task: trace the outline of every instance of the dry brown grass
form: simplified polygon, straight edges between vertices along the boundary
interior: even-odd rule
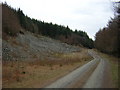
[[[9,61],[3,62],[3,87],[15,88],[15,87],[19,88],[20,87],[28,87],[26,88],[35,87],[39,87],[37,88],[43,87],[51,82],[52,82],[57,79],[67,74],[73,70],[86,63],[92,59],[87,53],[87,49],[86,51],[85,49],[81,51],[83,52],[72,53],[68,54],[57,54],[56,53],[55,58],[41,60],[31,61]]]

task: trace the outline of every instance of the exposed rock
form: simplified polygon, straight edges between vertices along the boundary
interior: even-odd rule
[[[55,53],[68,53],[78,51],[80,51],[80,48],[78,47],[72,46],[65,43],[63,43],[59,41],[52,39],[48,37],[40,36],[41,35],[37,36],[35,34],[28,32],[24,32],[24,34],[20,34],[14,39],[15,41],[13,42],[17,42],[17,45],[14,45],[16,44],[11,41],[13,40],[11,40],[8,42],[4,40],[3,40],[2,44],[3,42],[3,60],[31,60],[40,59],[44,57],[47,57],[54,54]]]

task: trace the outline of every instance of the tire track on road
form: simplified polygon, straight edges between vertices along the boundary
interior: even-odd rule
[[[104,88],[105,85],[103,85],[105,81],[105,78],[108,78],[104,76],[107,75],[106,72],[107,68],[106,70],[106,66],[108,66],[108,61],[105,60],[98,55],[97,54],[96,52],[89,50],[88,51],[88,52],[94,59],[89,62],[81,67],[78,68],[67,75],[57,80],[51,84],[45,87],[46,88]],[[108,86],[107,86],[108,88],[110,87]]]
[[[53,83],[49,85],[46,87],[44,88],[65,88],[72,84],[74,81],[75,83],[77,79],[78,81],[78,78],[80,78],[84,76],[84,74],[90,70],[91,70],[92,66],[93,68],[94,66],[95,65],[100,61],[95,59],[91,61],[81,67],[80,67],[67,75],[59,79]]]

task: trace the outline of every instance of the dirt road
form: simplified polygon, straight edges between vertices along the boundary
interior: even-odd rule
[[[108,76],[108,64],[109,64],[107,60],[105,60],[98,55],[93,51],[90,51],[89,49],[88,53],[92,56],[93,56],[94,59],[89,62],[81,67],[78,68],[72,72],[65,76],[61,78],[49,85],[44,88],[110,88],[112,87],[112,83],[109,77],[109,76],[106,77],[107,74]]]

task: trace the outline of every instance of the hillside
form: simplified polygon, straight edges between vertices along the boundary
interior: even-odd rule
[[[119,16],[120,12],[119,7],[117,13],[119,15],[109,21],[108,25],[102,29],[99,30],[96,34],[94,43],[85,31],[79,30],[73,30],[68,26],[61,25],[50,23],[32,18],[24,14],[20,8],[16,9],[13,8],[6,3],[2,4],[2,37],[0,40],[1,44],[0,47],[3,51],[0,51],[2,54],[0,58],[2,59],[1,68],[2,73],[0,75],[0,79],[2,82],[2,88],[59,88],[114,88],[118,87],[118,74],[119,60],[118,56],[120,56],[120,42],[119,44],[120,36],[120,26],[119,28],[120,20]],[[106,53],[111,55],[107,55],[99,52],[99,50]],[[112,55],[117,56],[117,58],[112,56]],[[84,20],[88,20],[86,17]],[[96,49],[91,49],[95,47],[94,44]],[[26,7],[27,5],[29,3],[26,3]]]
[[[3,28],[2,27],[3,33],[3,40],[4,38],[4,34],[11,35],[9,36],[15,37],[19,34],[17,33],[22,33],[22,31],[27,31],[41,35],[49,37],[54,39],[59,40],[65,43],[71,44],[72,45],[83,46],[89,48],[93,48],[93,43],[92,39],[90,39],[86,32],[79,30],[77,30],[73,31],[73,30],[68,27],[70,26],[64,27],[66,26],[50,23],[49,23],[42,21],[34,19],[32,19],[24,14],[22,10],[20,8],[17,10],[14,9],[6,4],[2,4],[2,8]]]
[[[3,42],[3,60],[19,60],[17,59],[22,60],[33,60],[40,59],[40,60],[45,57],[48,58],[51,56],[55,56],[57,54],[69,53],[73,52],[80,51],[80,48],[78,47],[72,46],[50,38],[39,35],[26,31],[24,31],[24,34],[20,34],[20,32],[16,38],[12,37],[6,35],[6,40],[1,41]]]
[[[22,88],[26,87],[30,88],[31,87],[37,87],[39,88],[67,74],[73,70],[86,63],[92,59],[92,57],[88,54],[86,49],[85,49],[81,47],[85,46],[89,48],[92,48],[93,41],[89,38],[86,32],[76,30],[75,32],[71,30],[67,25],[67,27],[60,25],[49,23],[44,22],[29,18],[29,17],[24,15],[20,9],[16,10],[12,8],[6,4],[2,4],[2,66],[3,64],[2,71],[3,69],[2,76],[2,82],[3,88],[7,88],[11,87],[13,88],[18,87],[16,88],[22,87]]]

